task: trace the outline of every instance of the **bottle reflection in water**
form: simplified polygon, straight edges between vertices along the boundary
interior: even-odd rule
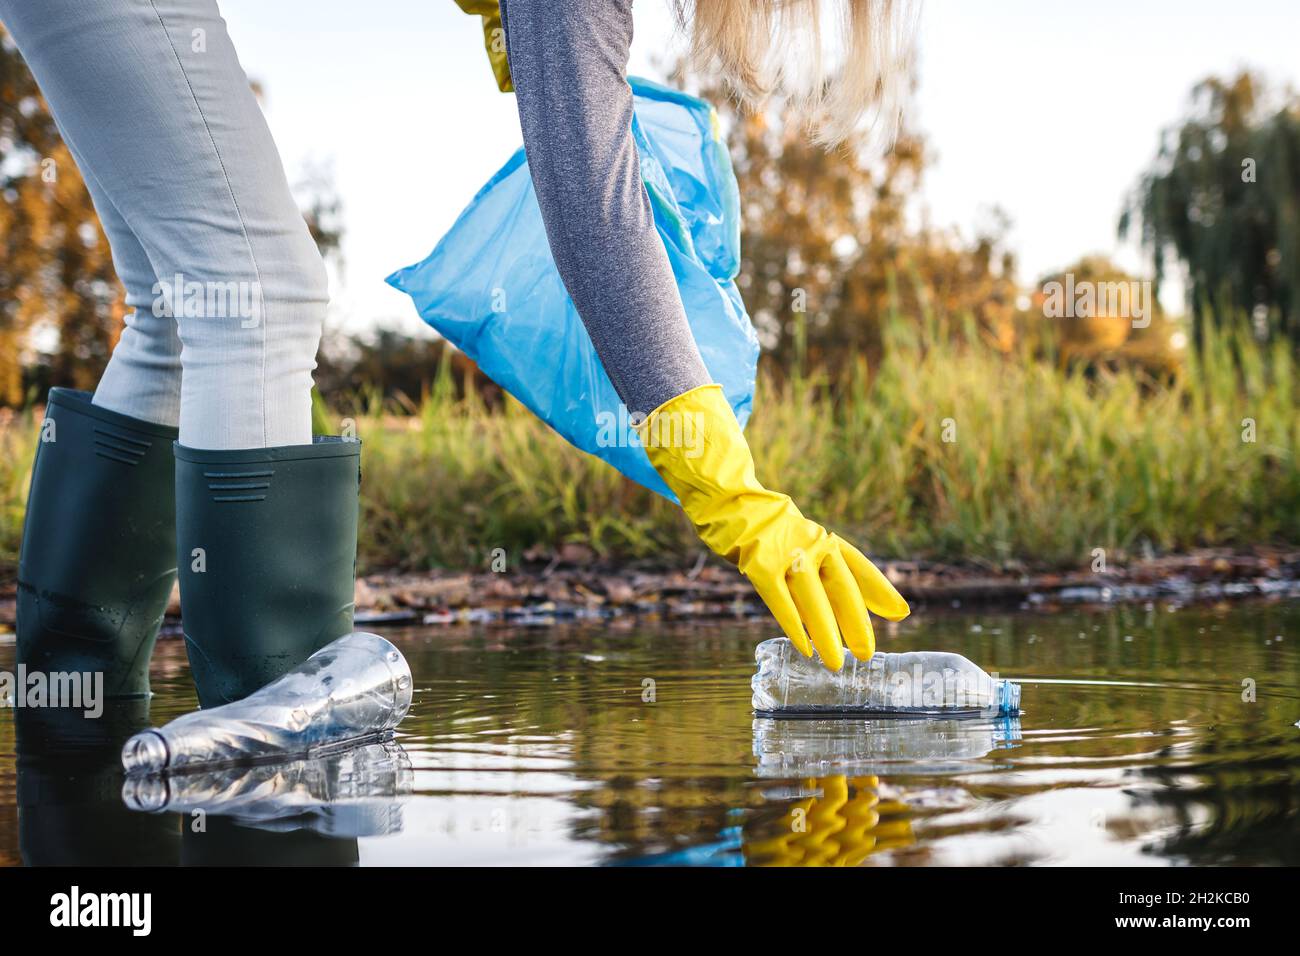
[[[402,831],[401,798],[413,790],[413,770],[408,756],[394,740],[359,745],[336,755],[200,770],[179,774],[130,775],[124,782],[121,799],[132,811],[188,814],[198,810],[264,830],[295,830],[303,827],[328,836],[357,837],[385,835]]]
[[[868,718],[788,719],[756,717],[753,722],[753,753],[757,761],[755,771],[760,778],[810,777],[833,773],[860,774],[947,774],[979,769],[975,762],[993,752],[1017,747],[1021,740],[1020,718],[1010,717],[970,719],[922,717],[881,720]]]

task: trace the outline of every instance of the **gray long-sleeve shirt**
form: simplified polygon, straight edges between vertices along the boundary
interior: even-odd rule
[[[655,229],[651,205],[640,175],[638,153],[631,130],[634,100],[625,76],[633,33],[632,0],[501,0],[502,21],[529,165],[553,257],[611,382],[630,412],[646,414],[689,389],[711,382],[689,327],[667,254]]]

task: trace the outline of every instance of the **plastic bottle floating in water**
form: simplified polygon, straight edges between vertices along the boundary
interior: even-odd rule
[[[785,637],[759,643],[755,653],[758,668],[752,679],[752,706],[760,716],[830,716],[841,715],[908,716],[1013,716],[1020,713],[1020,685],[993,677],[959,654],[944,652],[877,653],[864,662],[847,653],[841,671],[833,672],[824,667],[816,656],[804,658]]]
[[[391,733],[408,711],[413,693],[410,669],[399,650],[380,635],[356,631],[325,646],[293,670],[240,701],[183,715],[160,728],[143,731],[130,738],[123,747],[122,762],[127,774],[176,772],[315,754],[380,738]]]

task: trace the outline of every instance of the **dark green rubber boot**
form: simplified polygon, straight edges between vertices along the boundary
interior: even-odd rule
[[[106,697],[148,696],[148,664],[176,575],[174,428],[149,423],[93,405],[89,393],[55,387],[51,390],[33,469],[19,561],[16,628],[18,660],[30,670],[48,672],[103,672]]]
[[[139,866],[175,865],[181,857],[182,841],[176,816],[136,813],[123,802],[122,746],[131,735],[150,726],[148,698],[111,700],[97,713],[77,709],[20,707],[14,710],[16,783],[14,791],[18,820],[18,845],[23,862],[30,866]]]
[[[208,708],[241,699],[294,667],[324,645],[352,631],[360,471],[360,442],[323,436],[304,446],[208,452],[175,445],[178,561],[180,570],[182,615],[188,654],[201,707]]]

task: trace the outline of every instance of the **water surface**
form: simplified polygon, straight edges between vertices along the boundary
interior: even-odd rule
[[[960,722],[772,721],[755,719],[748,706],[753,645],[775,633],[763,623],[672,623],[643,619],[564,627],[447,627],[384,631],[406,653],[417,681],[413,709],[393,746],[191,782],[146,798],[168,800],[182,812],[138,813],[124,805],[116,751],[122,736],[147,719],[160,723],[195,706],[180,640],[163,639],[154,661],[151,712],[129,707],[87,727],[68,728],[34,711],[0,711],[0,862],[303,862],[353,864],[607,864],[792,865],[1300,863],[1300,605],[1255,603],[1204,608],[1122,607],[1097,611],[921,614],[880,634],[882,650],[947,649],[1024,683],[1021,720]],[[0,669],[13,669],[13,644],[0,642]]]

